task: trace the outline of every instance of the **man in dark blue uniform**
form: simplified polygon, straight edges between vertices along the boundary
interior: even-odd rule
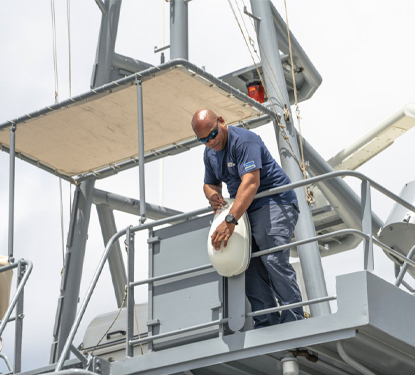
[[[225,204],[222,194],[222,182],[226,183],[229,194],[235,201],[228,215],[212,235],[212,245],[218,251],[222,242],[226,245],[233,232],[238,220],[246,210],[250,221],[252,237],[252,252],[263,250],[290,243],[299,213],[296,194],[293,190],[254,200],[254,196],[259,192],[290,183],[289,178],[273,158],[259,136],[245,129],[226,126],[224,119],[208,109],[202,109],[193,114],[192,127],[197,137],[206,147],[204,154],[205,171],[204,192],[215,212]],[[253,311],[260,310],[277,306],[276,299],[281,306],[301,301],[301,294],[297,284],[295,272],[289,261],[289,246],[285,250],[252,259],[245,275],[246,281],[246,293]],[[255,317],[255,328],[303,319],[303,308],[296,308],[278,313],[268,314]]]

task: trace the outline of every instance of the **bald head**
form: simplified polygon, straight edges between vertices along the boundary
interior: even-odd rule
[[[198,138],[206,146],[216,151],[221,151],[225,146],[227,141],[227,137],[228,131],[224,119],[220,116],[216,115],[212,110],[208,109],[199,109],[193,116],[191,123],[194,132]]]
[[[202,131],[209,127],[211,123],[215,123],[218,117],[212,110],[208,109],[201,109],[197,111],[196,111],[192,119],[192,127],[195,132]]]

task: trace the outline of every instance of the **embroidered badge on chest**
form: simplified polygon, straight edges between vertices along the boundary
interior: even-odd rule
[[[248,171],[252,170],[256,168],[255,163],[254,161],[251,161],[244,164],[244,166],[245,170]]]
[[[227,164],[228,168],[230,167],[234,167],[235,165],[236,164],[232,162],[228,162]]]

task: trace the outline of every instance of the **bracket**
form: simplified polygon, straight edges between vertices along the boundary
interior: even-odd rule
[[[256,16],[249,12],[248,11],[246,6],[244,6],[244,13],[250,17],[256,20],[257,21],[261,21],[261,18]]]

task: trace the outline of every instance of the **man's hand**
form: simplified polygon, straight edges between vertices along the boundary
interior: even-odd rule
[[[216,214],[217,210],[220,210],[226,203],[223,197],[220,193],[214,193],[209,199],[209,203],[212,207],[214,211],[214,214]]]
[[[224,241],[224,247],[226,247],[229,239],[232,235],[234,231],[235,225],[236,224],[230,223],[225,222],[227,221],[223,221],[216,229],[214,233],[213,233],[211,237],[212,241],[211,240],[212,246],[216,249],[214,250],[219,250],[221,246],[222,241]]]

